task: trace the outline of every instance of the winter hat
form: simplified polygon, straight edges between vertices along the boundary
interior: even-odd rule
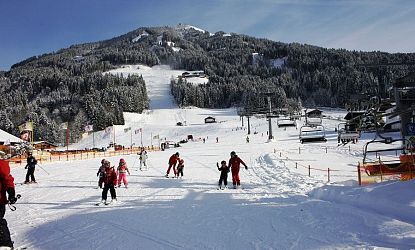
[[[175,155],[179,156],[179,152],[176,152]]]
[[[122,157],[120,160],[120,163],[125,163],[125,161]]]
[[[232,156],[236,155],[235,151],[233,151],[229,154]]]
[[[221,160],[221,164],[226,164],[226,161],[223,160],[222,162]]]

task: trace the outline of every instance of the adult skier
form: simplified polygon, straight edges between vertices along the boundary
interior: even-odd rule
[[[11,239],[10,232],[7,225],[7,221],[4,218],[5,213],[6,209],[6,204],[14,204],[17,200],[15,193],[14,179],[10,172],[9,162],[0,158],[0,248],[4,247],[8,247],[13,250],[13,243]],[[6,193],[9,195],[7,199]]]
[[[169,166],[166,174],[165,177],[169,177],[168,176],[170,172],[170,170],[173,166],[173,170],[175,177],[176,175],[176,165],[180,159],[179,156],[179,152],[176,152],[176,153],[172,155],[169,159],[169,163],[168,161]]]
[[[246,170],[248,169],[247,165],[243,162],[243,160],[238,157],[235,152],[236,151],[232,151],[230,154],[231,158],[230,158],[228,166],[231,168],[232,178],[233,186],[235,189],[240,187],[240,180],[239,176],[240,164],[244,165]]]
[[[26,178],[24,183],[26,184],[31,183],[36,183],[35,176],[34,178],[35,167],[37,163],[37,161],[30,151],[28,154],[27,160],[27,164],[25,168],[27,169],[27,171]],[[30,178],[31,181],[29,181],[29,176]]]

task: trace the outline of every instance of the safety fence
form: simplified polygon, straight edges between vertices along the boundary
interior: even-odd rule
[[[353,178],[357,178],[358,174],[356,170],[342,170],[329,167],[325,168],[317,166],[312,166],[312,164],[305,164],[298,161],[290,158],[286,154],[292,155],[292,153],[285,150],[280,150],[274,149],[274,153],[279,155],[280,160],[286,162],[290,162],[295,169],[301,168],[307,171],[310,178],[316,172],[320,173],[320,175],[327,177],[327,182],[331,181],[333,176],[334,177]],[[327,154],[329,151],[329,147],[321,147],[321,150]],[[298,154],[301,155],[302,151],[301,146],[298,149]],[[351,151],[350,146],[348,149],[350,153]]]
[[[90,151],[86,150],[66,151],[50,151],[52,152],[44,151],[37,151],[37,154],[33,154],[40,164],[41,163],[52,162],[65,161],[82,160],[98,158],[103,158],[123,155],[127,155],[136,154],[140,153],[143,149],[147,151],[160,151],[160,147],[148,146],[150,147],[145,147],[141,148],[141,147],[125,149],[120,150],[104,151]],[[12,157],[9,161],[11,165],[21,165],[26,164],[26,156],[20,155],[21,156]]]

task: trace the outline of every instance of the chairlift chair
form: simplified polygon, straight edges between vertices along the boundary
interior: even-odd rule
[[[300,129],[299,139],[301,143],[308,142],[326,142],[327,140],[326,138],[325,127],[321,125],[317,126],[303,125]]]
[[[363,158],[363,162],[361,166],[364,170],[368,176],[398,175],[401,175],[401,179],[406,180],[410,179],[415,178],[415,158],[412,151],[408,149],[405,145],[410,145],[404,143],[406,139],[385,139],[381,140],[375,140],[367,142],[364,147]],[[394,142],[402,142],[399,147],[394,147],[390,146],[386,148],[379,149],[374,149],[368,150],[375,144],[382,144],[393,145]],[[382,157],[382,152],[395,152],[399,151],[402,153],[398,156],[393,156],[393,153]],[[369,158],[375,154],[375,159],[371,159]]]

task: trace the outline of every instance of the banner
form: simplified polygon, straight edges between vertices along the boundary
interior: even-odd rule
[[[110,127],[105,128],[105,133],[108,134],[112,133],[113,126],[112,128],[112,126]]]
[[[68,122],[65,122],[60,124],[59,129],[64,130],[68,129]]]
[[[131,130],[131,127],[127,127],[129,128],[124,128],[124,133],[125,133]]]
[[[26,122],[18,126],[20,134],[21,133],[24,131],[33,131],[33,122]]]
[[[30,141],[30,131],[25,131],[20,134],[20,138],[25,141]]]
[[[86,132],[89,132],[93,131],[93,125],[87,125],[84,127],[84,131]]]
[[[159,139],[160,138],[159,135],[155,135],[154,134],[153,139]]]
[[[137,134],[141,132],[142,132],[142,128],[137,129],[135,130],[135,134]]]

